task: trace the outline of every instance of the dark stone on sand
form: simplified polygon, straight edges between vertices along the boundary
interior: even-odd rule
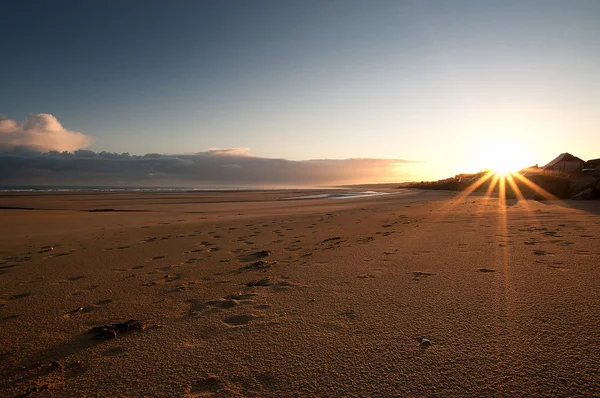
[[[94,338],[105,339],[111,339],[116,337],[118,333],[128,332],[134,330],[143,330],[147,328],[147,322],[132,319],[121,323],[117,323],[110,325],[104,325],[95,327],[90,329],[87,333],[95,334]]]
[[[251,264],[241,267],[240,270],[264,270],[270,268],[271,266],[268,262],[268,261],[263,260],[259,260]]]

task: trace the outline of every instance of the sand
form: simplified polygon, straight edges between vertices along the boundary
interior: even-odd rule
[[[306,194],[299,191],[209,193],[29,193],[0,195],[0,396],[103,396],[275,397],[510,396],[600,396],[600,207],[598,203],[511,201],[503,206],[498,199],[475,196],[460,198],[453,192],[406,191],[399,195],[354,199],[279,200]],[[139,327],[98,338],[87,332],[94,327],[132,320],[142,321]],[[119,210],[88,212],[94,209]]]

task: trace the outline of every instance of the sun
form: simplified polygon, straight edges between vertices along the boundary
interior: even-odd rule
[[[548,200],[556,200],[555,196],[528,178],[528,174],[519,172],[532,165],[532,158],[526,145],[520,144],[520,140],[509,141],[503,136],[503,140],[493,140],[485,136],[479,137],[486,140],[484,145],[473,144],[468,150],[469,159],[473,161],[472,167],[479,171],[468,187],[464,188],[457,201],[458,204],[465,198],[475,192],[485,192],[486,197],[491,197],[494,192],[498,194],[500,204],[506,204],[507,199],[515,198],[520,201],[531,197],[542,198]]]
[[[478,150],[478,158],[477,162],[480,169],[485,169],[490,170],[499,175],[504,175],[516,172],[530,165],[530,158],[524,148],[517,143],[513,142],[498,140],[492,140],[487,144]]]
[[[502,162],[497,164],[490,168],[494,172],[499,175],[505,175],[519,170],[519,167],[511,165],[510,163],[509,163]]]

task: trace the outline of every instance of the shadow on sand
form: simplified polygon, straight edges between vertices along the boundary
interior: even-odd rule
[[[576,200],[554,200],[552,201],[540,201],[537,202],[546,205],[557,205],[565,208],[577,210],[586,212],[597,215],[600,215],[600,200],[584,200],[580,201]]]

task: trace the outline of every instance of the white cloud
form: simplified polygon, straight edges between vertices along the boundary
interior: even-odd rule
[[[72,131],[65,129],[57,119],[53,115],[41,113],[42,114],[30,114],[25,120],[23,125],[9,119],[0,119],[0,151],[9,151],[18,147],[22,147],[43,152],[52,150],[63,151],[73,151],[77,149],[88,147],[93,142],[92,138],[81,133]]]
[[[214,155],[235,156],[251,156],[248,154],[249,148],[241,147],[239,148],[231,148],[225,149],[213,148],[209,148],[208,153],[209,154]]]

